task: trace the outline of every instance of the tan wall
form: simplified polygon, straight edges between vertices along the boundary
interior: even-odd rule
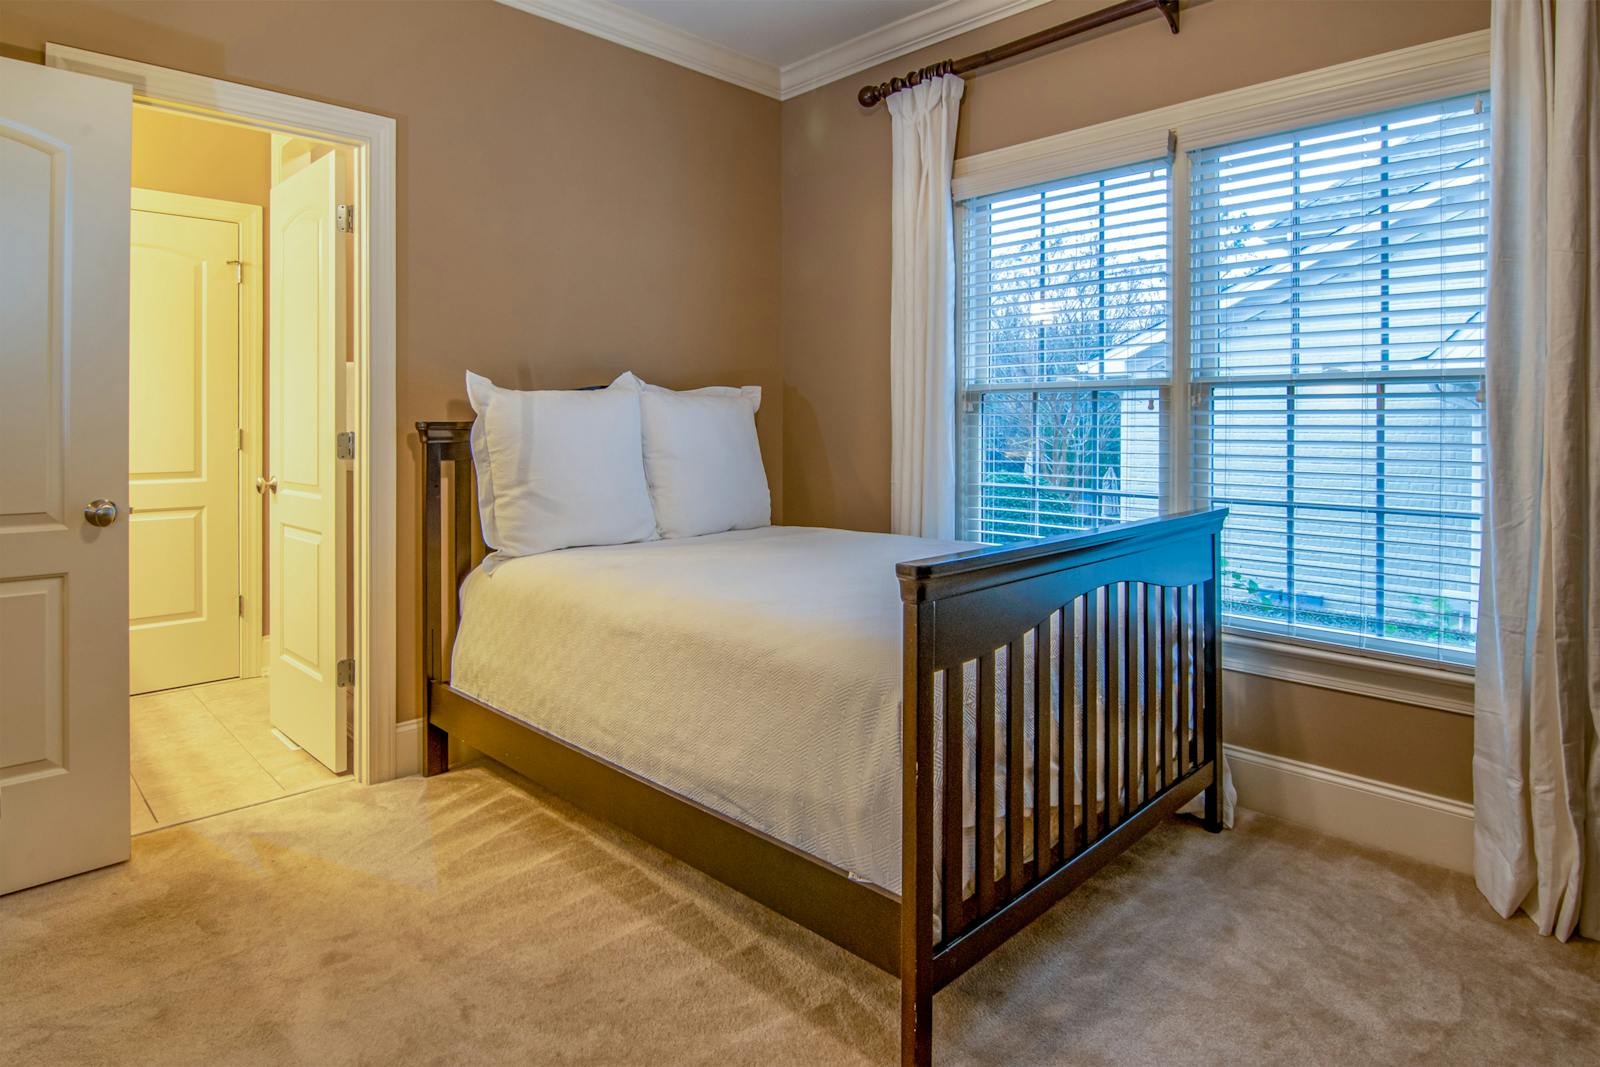
[[[1473,720],[1471,716],[1227,671],[1223,675],[1224,723],[1228,743],[1469,803],[1472,797]]]
[[[264,132],[146,108],[133,109],[132,156],[132,184],[136,187],[251,204],[267,209],[271,182],[271,136]]]
[[[782,395],[778,346],[778,102],[487,0],[461,3],[27,3],[0,1],[0,54],[37,60],[49,40],[393,116],[398,125],[398,605],[400,717],[413,715],[416,419],[468,416],[461,373],[470,367],[514,387],[564,387],[603,382],[628,367],[662,385],[757,384],[773,399]],[[764,404],[758,423],[776,505],[782,506],[781,403]]]
[[[887,527],[889,454],[888,349],[890,286],[890,122],[882,107],[866,112],[854,100],[858,87],[939,59],[968,54],[1103,6],[1105,0],[1059,0],[786,101],[782,109],[782,347],[784,391],[785,514],[789,522],[879,530]],[[1155,13],[1038,57],[968,79],[956,155],[965,156],[1251,84],[1487,27],[1487,0],[1317,0],[1211,0],[1184,4],[1181,36],[1171,37]],[[1286,756],[1456,797],[1470,796],[1470,718],[1230,674],[1227,689],[1231,741]]]

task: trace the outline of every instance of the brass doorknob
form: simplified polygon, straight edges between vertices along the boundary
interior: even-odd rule
[[[116,521],[119,512],[116,503],[102,498],[91,501],[84,509],[84,517],[86,522],[97,527],[107,527]]]
[[[255,481],[256,492],[260,493],[265,489],[269,489],[275,494],[278,489],[278,479],[274,476],[270,478],[257,477]]]

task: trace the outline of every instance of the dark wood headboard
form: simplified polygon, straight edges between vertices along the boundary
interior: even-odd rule
[[[417,630],[418,650],[418,714],[425,719],[429,684],[450,681],[450,653],[459,623],[459,589],[466,576],[487,551],[474,520],[476,512],[476,483],[469,442],[472,421],[420,421],[416,423],[424,454],[421,472],[418,549],[422,602]],[[447,518],[442,498],[442,466],[451,463],[451,506]],[[451,583],[446,587],[443,569],[448,542]]]

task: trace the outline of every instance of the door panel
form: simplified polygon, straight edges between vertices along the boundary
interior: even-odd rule
[[[269,502],[270,698],[272,724],[336,773],[348,769],[346,692],[337,685],[337,662],[344,654],[346,620],[343,487],[346,465],[336,458],[336,441],[344,405],[344,258],[336,225],[336,156],[329,154],[275,186],[271,195],[269,346],[269,472],[277,484]]]
[[[129,854],[127,595],[127,524],[88,525],[83,510],[88,501],[106,497],[124,506],[128,456],[127,339],[131,92],[126,85],[0,58],[0,326],[0,892],[8,892],[125,859]]]
[[[130,463],[129,476],[131,559],[129,610],[132,692],[139,693],[238,676],[239,665],[239,540],[238,447],[239,291],[235,267],[240,247],[238,224],[161,210],[132,211],[130,343]]]

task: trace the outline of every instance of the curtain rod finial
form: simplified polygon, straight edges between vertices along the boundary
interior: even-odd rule
[[[870,108],[876,105],[882,97],[879,86],[873,85],[862,86],[858,94],[858,103],[865,108]]]

